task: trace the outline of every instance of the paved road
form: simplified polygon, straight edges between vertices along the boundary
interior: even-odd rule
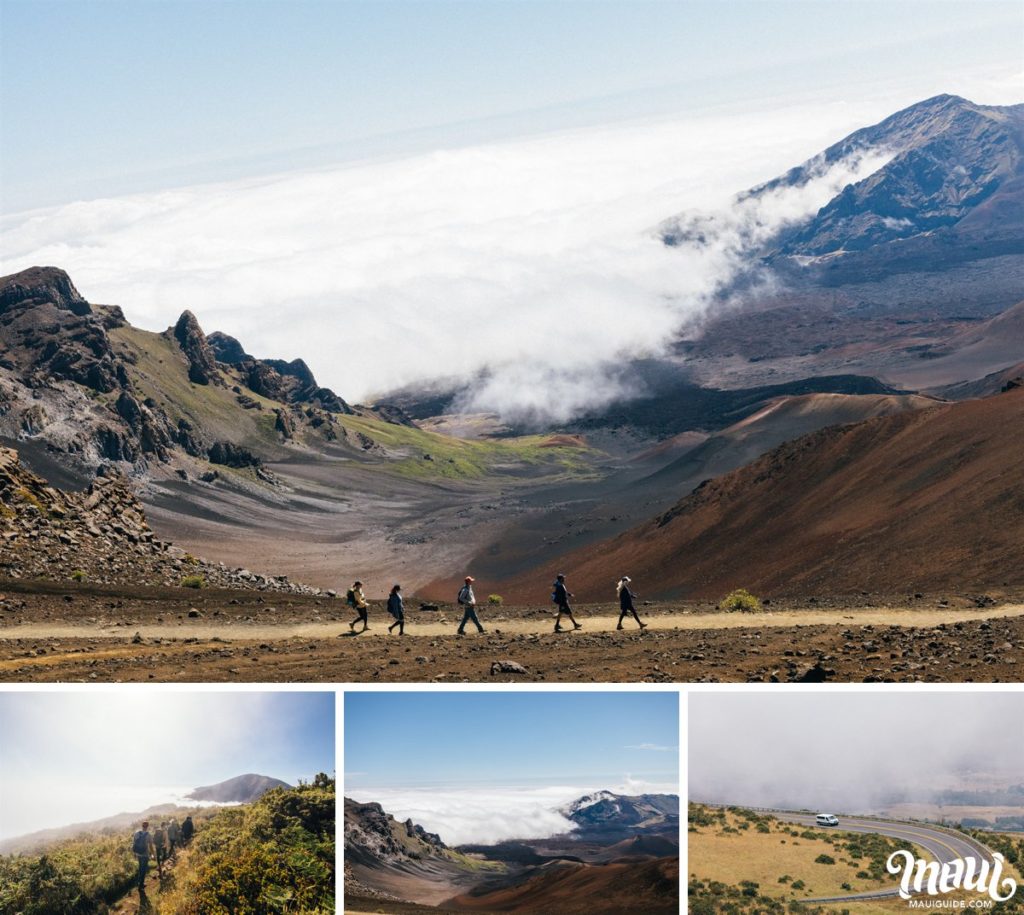
[[[940,863],[951,862],[967,856],[983,857],[987,860],[992,861],[991,851],[961,833],[921,824],[875,819],[839,816],[839,827],[821,827],[816,824],[814,815],[780,812],[772,812],[779,820],[816,828],[825,831],[831,829],[856,833],[873,833],[912,843],[929,854]],[[838,897],[802,900],[808,902],[821,902],[892,897],[898,895],[898,888],[894,888]]]

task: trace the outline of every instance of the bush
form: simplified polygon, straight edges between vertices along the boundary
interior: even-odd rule
[[[834,865],[836,863],[834,858],[824,853],[819,855],[815,860],[815,863],[830,865]]]
[[[754,612],[761,609],[761,604],[760,600],[745,589],[736,589],[726,596],[719,605],[721,609],[728,611]]]
[[[79,582],[84,581],[86,577],[86,573],[82,570],[74,570],[71,575],[72,580]]]
[[[200,575],[190,575],[182,578],[181,583],[182,587],[197,589],[200,589],[204,587],[206,582],[204,577]]]
[[[503,596],[496,594],[492,594],[488,596],[488,604],[499,606],[503,604]]]

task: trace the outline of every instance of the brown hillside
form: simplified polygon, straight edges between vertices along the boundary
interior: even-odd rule
[[[614,862],[602,865],[576,864],[551,865],[517,885],[480,894],[462,894],[447,901],[446,905],[459,910],[491,912],[514,912],[532,915],[557,912],[570,915],[625,915],[642,911],[648,915],[675,915],[679,905],[679,862],[677,857],[653,860],[639,865],[633,862]]]
[[[1016,388],[994,397],[883,416],[853,425],[827,428],[784,444],[742,468],[702,484],[664,514],[613,539],[580,549],[558,560],[579,600],[607,600],[616,576],[628,572],[641,596],[721,596],[738,586],[766,594],[851,593],[856,591],[995,587],[1024,584],[1024,389]],[[507,598],[537,600],[537,574],[501,584]]]

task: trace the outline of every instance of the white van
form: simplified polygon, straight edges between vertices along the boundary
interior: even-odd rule
[[[819,826],[838,826],[839,822],[837,816],[830,814],[818,814],[816,817],[816,824]]]

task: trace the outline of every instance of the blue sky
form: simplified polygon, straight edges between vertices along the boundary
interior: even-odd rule
[[[345,784],[395,785],[500,783],[504,785],[526,785],[577,780],[610,774],[615,776],[670,773],[678,771],[678,697],[672,692],[530,692],[347,693],[345,699]]]
[[[631,117],[877,83],[927,82],[928,75],[1008,64],[1019,68],[1022,15],[1020,3],[847,0],[695,2],[483,2],[301,2],[229,2],[2,0],[0,4],[0,103],[3,113],[0,147],[5,211],[313,164]]]

